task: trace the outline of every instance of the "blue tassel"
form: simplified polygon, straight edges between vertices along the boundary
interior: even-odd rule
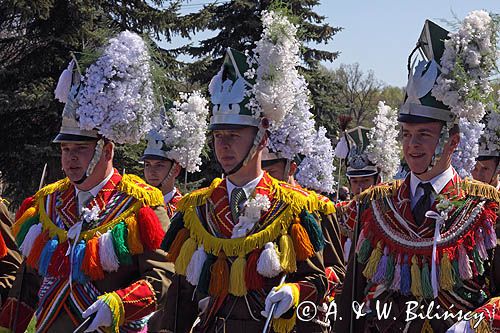
[[[308,212],[304,210],[300,213],[301,224],[306,230],[315,251],[316,252],[322,251],[325,245],[325,240],[321,228],[316,220],[313,215]]]
[[[168,252],[178,232],[183,228],[184,228],[183,216],[179,211],[178,213],[174,215],[171,221],[171,223],[167,231],[161,244],[161,248],[165,251]]]
[[[43,276],[45,277],[47,275],[47,271],[52,257],[58,245],[58,237],[56,236],[47,242],[47,243],[44,247],[40,256],[39,269],[39,273]]]
[[[411,294],[411,277],[410,266],[408,262],[408,257],[406,254],[404,257],[403,264],[401,267],[401,292],[402,294],[407,296]]]
[[[73,255],[72,270],[72,280],[81,284],[85,284],[88,280],[88,278],[83,272],[81,268],[85,253],[86,244],[84,240],[80,240],[76,245],[74,249]]]

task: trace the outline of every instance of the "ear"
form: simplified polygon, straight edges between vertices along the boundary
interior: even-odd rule
[[[268,142],[268,137],[267,133],[266,133],[261,140],[258,146],[258,149],[261,150],[262,150],[267,146]]]
[[[183,168],[179,165],[181,164],[175,163],[176,164],[172,167],[174,168],[173,171],[174,178],[177,178],[179,175],[182,169]]]
[[[114,151],[114,144],[111,142],[109,142],[104,145],[103,150],[104,156],[106,161],[112,160],[113,159]]]
[[[458,133],[454,133],[450,138],[450,145],[453,151],[454,150],[455,150],[460,142],[460,134]]]
[[[292,161],[290,165],[289,176],[291,176],[295,175],[295,174],[297,170],[297,165],[296,163]]]

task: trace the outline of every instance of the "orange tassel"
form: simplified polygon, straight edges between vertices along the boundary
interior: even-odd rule
[[[190,233],[188,229],[186,228],[182,228],[177,234],[167,254],[166,258],[168,262],[175,262],[177,258],[178,257],[182,246],[186,240],[190,237]]]
[[[246,285],[248,290],[261,290],[264,286],[264,282],[263,277],[257,271],[257,262],[260,256],[261,251],[260,249],[256,249],[252,251],[247,260],[247,265],[245,271],[245,279]]]
[[[104,278],[104,272],[100,262],[98,246],[98,236],[91,238],[87,243],[87,247],[86,245],[85,253],[82,264],[82,268],[83,272],[93,280],[100,280]]]
[[[27,258],[27,265],[32,268],[37,269],[38,269],[39,262],[40,256],[45,245],[48,241],[49,239],[49,235],[48,231],[41,233],[36,239],[34,243],[31,251],[28,257]]]
[[[24,222],[30,218],[35,216],[37,213],[37,211],[35,207],[30,207],[30,208],[26,210],[18,220],[13,224],[11,229],[14,236],[16,238]]]
[[[221,250],[217,259],[211,268],[211,275],[209,287],[209,294],[213,296],[223,296],[227,295],[229,286],[229,280],[230,276],[229,269],[226,254]]]
[[[144,249],[141,240],[138,226],[138,222],[134,216],[131,216],[126,218],[125,222],[127,226],[127,243],[129,250],[132,255],[140,254],[144,252]]]
[[[297,217],[291,227],[291,233],[296,254],[296,259],[299,261],[305,261],[310,257],[314,255],[314,249],[306,230],[300,223],[300,219]]]

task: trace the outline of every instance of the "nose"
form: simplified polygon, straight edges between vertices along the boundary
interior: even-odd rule
[[[419,135],[413,135],[410,137],[409,144],[411,146],[417,146],[421,144],[420,140],[418,136]]]

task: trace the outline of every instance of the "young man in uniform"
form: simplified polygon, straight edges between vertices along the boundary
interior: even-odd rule
[[[27,271],[14,287],[21,296],[9,298],[4,302],[0,316],[0,325],[14,332],[24,332],[35,311],[37,320],[37,332],[71,332],[85,321],[85,332],[115,330],[140,333],[145,327],[147,318],[164,299],[173,272],[171,265],[165,262],[165,254],[159,247],[169,221],[160,191],[144,183],[140,178],[130,175],[121,175],[113,168],[114,140],[124,143],[137,140],[146,133],[131,130],[151,125],[131,123],[116,115],[110,117],[111,109],[102,109],[103,97],[110,106],[120,103],[112,97],[117,95],[92,89],[97,82],[113,82],[117,88],[134,90],[136,84],[145,87],[152,85],[148,74],[148,60],[137,55],[146,54],[146,44],[137,34],[122,32],[110,41],[100,59],[88,68],[88,73],[103,71],[109,74],[109,59],[114,59],[117,71],[126,69],[128,73],[141,71],[140,76],[114,81],[117,77],[104,79],[103,74],[87,75],[82,82],[78,71],[71,65],[59,80],[62,86],[68,75],[70,85],[65,100],[62,127],[53,142],[61,144],[61,162],[66,178],[42,188],[32,197],[25,200],[13,229],[16,240],[26,258]],[[128,53],[130,58],[122,64],[115,57],[116,48]],[[90,129],[82,124],[90,121],[100,116],[103,122]],[[136,119],[148,119],[149,114],[142,114],[131,106],[130,112],[136,112]],[[142,90],[144,101],[152,100],[152,91]],[[141,110],[152,111],[153,105],[145,104]],[[86,108],[85,100],[90,102],[90,108]]]
[[[376,186],[360,195],[360,209],[354,231],[354,237],[343,291],[338,304],[338,319],[335,324],[335,330],[341,332],[445,332],[457,319],[445,313],[455,315],[460,312],[472,311],[486,301],[500,281],[496,276],[489,274],[498,269],[498,263],[494,262],[490,250],[496,247],[495,223],[498,206],[498,197],[493,188],[461,180],[451,165],[451,156],[460,141],[458,126],[454,125],[455,117],[448,107],[434,97],[432,91],[438,76],[437,65],[443,53],[445,40],[449,32],[427,20],[417,47],[426,58],[417,65],[415,72],[410,75],[406,99],[399,113],[399,119],[402,128],[404,157],[411,171],[405,180]],[[386,315],[379,315],[386,308]]]

